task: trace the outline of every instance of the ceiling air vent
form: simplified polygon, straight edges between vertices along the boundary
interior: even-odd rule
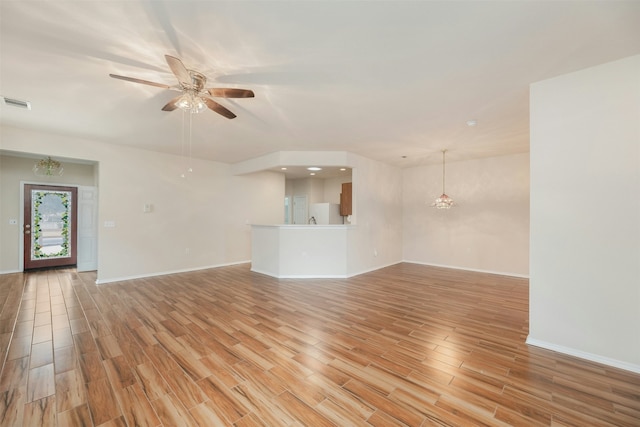
[[[19,108],[24,108],[30,110],[31,110],[31,103],[28,101],[19,100],[6,97],[2,97],[4,101],[5,105],[11,106]]]

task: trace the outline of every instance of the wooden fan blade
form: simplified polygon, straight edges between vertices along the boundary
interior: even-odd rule
[[[208,107],[210,109],[216,112],[229,119],[232,119],[236,117],[236,115],[225,107],[219,104],[211,99],[204,97],[202,98]]]
[[[180,59],[174,57],[169,55],[165,55],[165,58],[171,70],[181,84],[188,86],[192,85],[192,79],[190,74]]]
[[[255,96],[253,91],[244,89],[226,88],[209,88],[207,90],[210,95],[215,97],[232,98],[251,98]]]
[[[179,99],[180,99],[182,95],[179,95],[168,102],[162,109],[164,111],[172,111],[178,108],[176,104]]]
[[[165,84],[153,82],[145,80],[129,77],[112,74],[109,74],[110,77],[127,81],[154,86],[168,89],[172,88],[170,86]]]

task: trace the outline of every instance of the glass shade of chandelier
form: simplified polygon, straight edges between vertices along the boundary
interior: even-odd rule
[[[440,209],[449,209],[454,204],[453,200],[445,192],[445,154],[447,150],[442,150],[443,157],[442,164],[442,195],[435,199],[435,202],[430,206]]]
[[[33,167],[33,171],[36,176],[45,176],[49,177],[54,176],[61,176],[63,173],[63,168],[60,162],[53,160],[50,156],[45,159],[42,159],[35,163]]]

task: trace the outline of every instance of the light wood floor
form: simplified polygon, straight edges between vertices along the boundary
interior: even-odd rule
[[[77,273],[71,269],[0,275],[0,361],[4,363],[0,379],[0,425],[5,426],[314,426],[542,425],[567,426],[640,426],[640,375],[525,345],[528,328],[528,280],[407,264],[400,264],[350,279],[279,280],[250,272],[246,265],[95,286],[95,273]]]

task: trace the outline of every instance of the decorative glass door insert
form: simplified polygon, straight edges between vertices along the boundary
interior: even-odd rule
[[[77,204],[76,199],[77,189],[73,187],[64,187],[25,185],[25,269],[67,265],[72,265],[76,263],[76,220]]]

